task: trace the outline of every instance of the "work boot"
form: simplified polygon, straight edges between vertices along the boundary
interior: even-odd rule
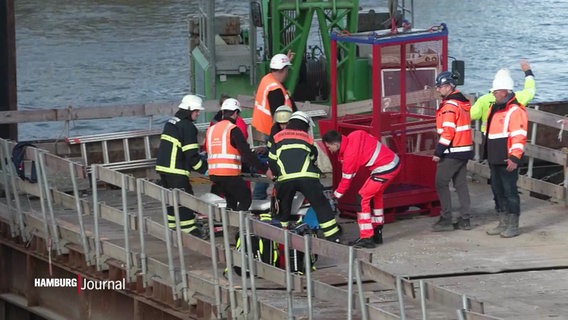
[[[456,229],[466,230],[470,230],[472,229],[470,221],[470,219],[463,219],[460,217],[457,222],[453,224],[455,230]]]
[[[435,223],[432,227],[432,231],[437,232],[448,231],[452,231],[454,230],[454,226],[451,221],[451,218],[448,218],[440,217],[439,221]]]
[[[499,234],[503,238],[510,238],[518,236],[520,232],[518,228],[519,222],[519,215],[517,214],[509,214],[508,217],[508,222],[507,227],[504,231]]]
[[[374,240],[371,238],[359,238],[355,240],[350,242],[349,245],[354,247],[355,248],[364,248],[371,249],[376,247]]]
[[[201,239],[207,239],[207,235],[200,229],[202,228],[197,228],[188,233],[190,234]]]
[[[374,231],[373,240],[375,244],[381,244],[383,243],[383,239],[382,235],[383,225],[380,225],[376,227],[375,226]]]
[[[496,227],[486,231],[487,235],[499,235],[507,229],[507,214],[504,212],[498,212],[499,218],[499,223]]]
[[[337,233],[325,238],[326,240],[339,244],[341,243],[341,235],[338,233]]]

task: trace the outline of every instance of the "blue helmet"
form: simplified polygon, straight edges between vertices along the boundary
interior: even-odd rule
[[[445,84],[449,84],[454,88],[457,84],[456,80],[452,72],[448,71],[444,71],[437,75],[435,83],[436,87],[439,87]]]

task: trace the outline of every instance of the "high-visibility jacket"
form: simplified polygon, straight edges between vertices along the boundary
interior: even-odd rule
[[[204,173],[207,169],[207,165],[203,163],[199,154],[199,146],[197,140],[198,131],[193,122],[189,120],[187,110],[181,110],[164,125],[164,129],[160,138],[160,143],[157,155],[155,170],[159,173],[174,174],[190,176],[189,175],[191,169]]]
[[[436,146],[435,155],[439,157],[443,157],[461,159],[469,159],[473,158],[473,141],[471,127],[471,120],[469,112],[471,106],[468,99],[460,92],[456,90],[442,100],[436,114],[436,126],[439,139]]]
[[[214,176],[239,176],[241,173],[241,155],[237,148],[233,147],[231,144],[231,131],[238,127],[229,120],[223,120],[208,128],[206,135],[206,140],[208,159],[209,175]]]
[[[272,73],[269,73],[263,77],[260,82],[255,97],[255,105],[254,107],[251,125],[258,131],[269,136],[273,121],[270,106],[268,100],[268,93],[275,90],[281,90],[284,96],[284,105],[288,106],[292,108],[292,102],[284,86],[274,77]]]
[[[481,128],[479,129],[485,134],[489,108],[491,104],[495,103],[495,99],[494,95],[490,92],[478,98],[473,105],[470,110],[470,115],[472,120],[482,120]],[[536,90],[536,85],[534,76],[532,72],[527,71],[525,78],[524,86],[523,90],[515,92],[516,97],[521,106],[526,106],[534,97]]]
[[[503,104],[494,104],[490,107],[489,112],[487,131],[485,139],[485,145],[486,151],[485,156],[490,164],[497,165],[506,165],[506,160],[509,159],[518,164],[524,152],[527,137],[528,119],[526,111],[518,102],[514,96]]]
[[[291,179],[306,178],[310,178],[319,179],[321,171],[316,164],[318,153],[317,149],[313,144],[313,138],[306,132],[299,130],[284,129],[275,135],[273,143],[270,148],[269,155],[269,163],[274,175],[277,176],[277,182],[286,181]]]
[[[348,189],[352,180],[359,169],[363,167],[367,167],[371,171],[371,175],[377,175],[386,174],[396,169],[400,164],[400,159],[396,154],[385,145],[378,141],[377,138],[362,130],[356,130],[346,136],[342,136],[341,144],[338,155],[338,159],[342,164],[342,177],[334,193],[337,198],[340,198]]]

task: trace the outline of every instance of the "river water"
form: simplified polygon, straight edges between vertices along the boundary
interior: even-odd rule
[[[72,1],[46,0],[41,1],[15,0],[18,86],[18,104],[20,109],[32,109],[74,106],[88,106],[173,101],[179,100],[188,90],[189,80],[187,29],[187,15],[195,12],[198,1],[184,0],[151,1],[147,0],[76,0]],[[534,101],[567,100],[563,84],[568,82],[568,68],[564,60],[568,21],[564,18],[568,9],[568,0],[503,0],[499,1],[479,0],[416,0],[415,5],[415,27],[424,28],[444,22],[448,25],[450,36],[449,54],[466,62],[466,83],[461,89],[465,92],[484,92],[490,87],[493,76],[499,68],[506,67],[511,69],[518,88],[522,86],[523,75],[519,67],[519,59],[526,58],[532,64],[537,80],[537,94]],[[20,139],[56,138],[65,134],[62,124],[26,124],[20,126]],[[124,130],[136,124],[123,122],[91,124],[74,123],[72,133],[90,133],[105,129]],[[247,1],[241,0],[218,1],[217,11],[245,15],[248,10]],[[364,10],[385,5],[386,1],[361,0],[360,5]]]

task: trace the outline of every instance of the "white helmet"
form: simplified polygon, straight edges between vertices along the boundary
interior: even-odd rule
[[[283,105],[276,109],[274,114],[273,117],[275,122],[280,123],[287,123],[292,115],[293,111],[289,106]]]
[[[514,82],[512,78],[508,69],[501,69],[496,73],[492,86],[491,91],[500,90],[513,90],[514,86]]]
[[[230,111],[234,111],[236,110],[241,111],[240,105],[239,101],[233,98],[226,98],[222,104],[221,109],[222,110]]]
[[[279,70],[283,69],[284,67],[292,65],[287,55],[283,54],[277,54],[272,57],[272,58],[270,62],[270,69],[274,69]]]
[[[179,106],[180,110],[181,109],[192,111],[196,110],[200,111],[204,109],[202,105],[202,100],[199,96],[193,95],[186,95],[182,100],[182,101]]]
[[[314,127],[315,125],[313,121],[310,116],[306,113],[302,111],[295,111],[290,118],[290,120],[294,119],[298,119],[303,121],[309,125],[309,126]]]

